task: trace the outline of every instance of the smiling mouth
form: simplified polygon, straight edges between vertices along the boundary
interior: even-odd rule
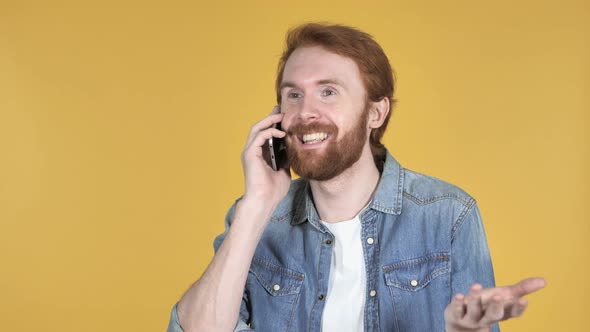
[[[326,134],[328,133],[318,132],[320,133],[316,133],[306,134],[304,135],[300,138],[304,145],[305,144],[313,144],[321,142],[328,138],[330,135]]]

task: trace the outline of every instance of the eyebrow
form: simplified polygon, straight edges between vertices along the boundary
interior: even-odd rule
[[[321,85],[332,84],[337,85],[345,89],[345,85],[339,80],[334,78],[332,79],[326,79],[320,80],[315,82],[316,85]],[[287,81],[280,83],[280,87],[279,91],[281,91],[285,88],[298,88],[297,84],[293,82]]]

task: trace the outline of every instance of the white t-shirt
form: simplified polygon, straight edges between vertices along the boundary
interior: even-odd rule
[[[335,223],[322,222],[334,236],[333,249],[328,287],[322,321],[322,332],[329,332],[364,331],[364,315],[366,284],[366,275],[361,238],[361,223],[358,214],[354,219]]]

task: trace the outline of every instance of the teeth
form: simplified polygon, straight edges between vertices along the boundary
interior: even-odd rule
[[[304,144],[313,143],[318,142],[316,141],[321,141],[325,140],[328,136],[328,134],[326,133],[311,133],[313,134],[309,134],[303,135],[302,139],[304,143]]]

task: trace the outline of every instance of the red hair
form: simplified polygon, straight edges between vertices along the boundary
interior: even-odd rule
[[[317,23],[307,23],[289,30],[286,37],[286,46],[279,61],[277,77],[275,85],[278,105],[281,101],[280,85],[282,81],[286,62],[295,49],[302,47],[320,46],[333,53],[352,59],[358,66],[366,92],[367,101],[377,102],[387,97],[390,102],[390,109],[381,127],[372,130],[370,137],[371,150],[377,166],[381,169],[385,155],[385,148],[381,141],[392,113],[392,109],[395,102],[393,98],[395,81],[393,71],[388,59],[380,45],[369,34],[348,26]]]

